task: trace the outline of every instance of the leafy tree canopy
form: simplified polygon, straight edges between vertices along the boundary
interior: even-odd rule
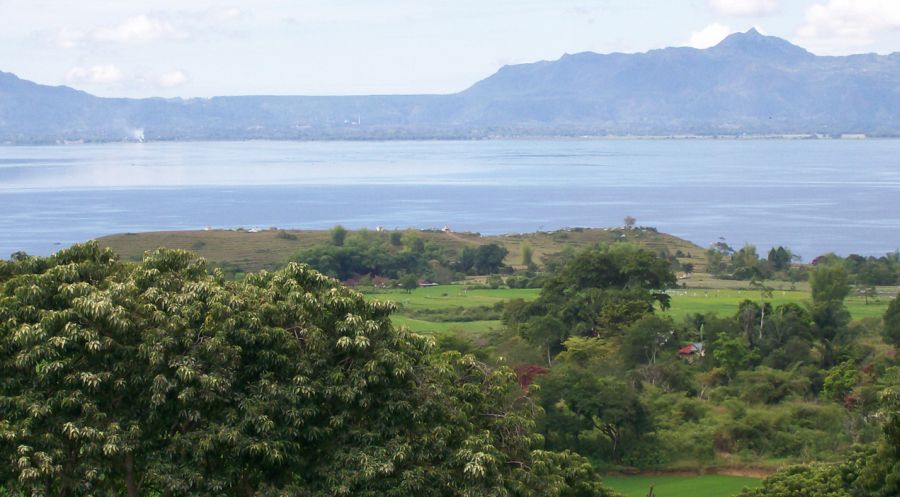
[[[292,264],[277,272],[255,274],[238,283],[224,281],[221,273],[209,273],[204,262],[187,252],[164,250],[150,253],[138,264],[123,264],[110,252],[93,243],[74,246],[47,258],[24,258],[0,264],[0,460],[0,489],[35,496],[342,496],[608,496],[587,461],[569,452],[547,452],[533,431],[532,404],[518,389],[512,370],[489,367],[459,353],[434,354],[429,340],[392,327],[389,304],[371,303],[304,265]]]
[[[886,342],[891,344],[896,347],[900,346],[900,294],[890,302],[890,303],[883,317],[884,328],[883,331],[883,336]]]
[[[669,268],[668,262],[653,253],[630,244],[614,244],[589,248],[568,258],[556,274],[547,279],[537,300],[530,303],[515,303],[508,308],[504,322],[528,338],[536,337],[535,343],[546,344],[549,336],[555,339],[554,349],[569,336],[621,335],[628,326],[654,311],[654,306],[668,307],[669,297],[663,290],[675,284],[675,277]],[[547,324],[553,322],[559,330],[547,330]]]
[[[841,266],[837,264],[825,264],[817,266],[810,276],[810,282],[813,301],[817,303],[842,301],[846,298],[850,291],[849,280],[846,270]]]

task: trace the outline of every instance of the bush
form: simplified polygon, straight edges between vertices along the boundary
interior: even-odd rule
[[[731,396],[737,397],[746,402],[761,404],[775,404],[791,398],[803,399],[810,391],[810,380],[794,372],[777,370],[761,366],[753,370],[738,372],[734,381],[727,387],[723,387],[721,390]]]

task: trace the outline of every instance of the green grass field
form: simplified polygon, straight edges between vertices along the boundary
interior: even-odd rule
[[[747,299],[755,301],[760,301],[759,291],[745,290],[689,288],[685,290],[675,290],[671,292],[672,300],[672,308],[666,313],[679,321],[686,314],[713,312],[723,316],[732,315],[737,311],[740,302]],[[879,317],[883,315],[889,303],[889,297],[880,297],[877,301],[871,300],[867,305],[863,297],[851,296],[845,302],[854,320],[869,317]],[[775,307],[788,303],[795,303],[802,305],[811,299],[811,294],[807,291],[774,290],[771,298],[765,299]]]
[[[409,294],[402,290],[377,290],[364,292],[368,298],[380,300],[392,301],[412,309],[436,309],[458,307],[492,306],[498,302],[519,298],[527,300],[535,300],[539,294],[540,289],[468,289],[467,285],[456,284],[417,288]]]
[[[470,336],[476,336],[482,333],[496,329],[502,326],[499,320],[470,321],[460,322],[438,322],[416,319],[400,314],[392,315],[392,322],[397,326],[404,326],[412,331],[420,333],[464,333]]]
[[[392,319],[395,324],[405,326],[413,331],[423,333],[442,333],[461,332],[471,336],[475,336],[493,329],[498,329],[502,326],[499,320],[444,322],[430,321],[413,318],[404,314],[404,310],[433,309],[442,309],[464,307],[492,306],[496,303],[518,298],[529,300],[537,299],[539,289],[468,289],[466,285],[443,285],[435,287],[423,287],[408,293],[402,290],[371,290],[364,292],[367,299],[373,300],[392,301],[402,306],[399,312],[395,314]]]
[[[659,497],[728,497],[738,494],[744,487],[755,487],[761,484],[761,480],[753,478],[719,475],[706,475],[702,476],[633,476],[611,477],[604,478],[605,484],[628,497],[645,497],[648,493],[650,485],[654,485],[654,496]]]
[[[402,290],[370,290],[365,292],[367,299],[392,301],[403,306],[393,319],[396,324],[406,326],[411,330],[424,333],[462,332],[476,334],[499,328],[501,324],[497,320],[461,322],[435,322],[404,316],[404,310],[439,309],[462,307],[492,306],[498,302],[519,298],[527,301],[537,299],[540,289],[470,289],[463,284],[419,288],[408,294]],[[730,316],[737,312],[740,302],[746,299],[758,301],[760,297],[759,292],[750,290],[689,288],[672,291],[672,307],[665,313],[679,322],[686,314],[714,312],[722,316]],[[866,304],[863,297],[852,296],[845,301],[853,319],[883,316],[891,297],[882,296]],[[771,298],[765,299],[774,306],[790,303],[802,305],[810,300],[810,292],[805,290],[775,290]]]

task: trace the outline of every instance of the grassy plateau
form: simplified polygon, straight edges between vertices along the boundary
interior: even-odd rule
[[[252,230],[229,230],[178,231],[117,234],[99,238],[100,243],[111,248],[126,260],[139,260],[145,251],[161,247],[190,250],[212,262],[236,266],[246,272],[275,269],[286,262],[290,256],[298,251],[329,240],[329,232],[325,230],[282,230],[278,229]],[[654,251],[666,250],[673,254],[680,252],[686,256],[679,260],[693,263],[698,271],[706,267],[705,249],[685,240],[652,230],[601,228],[578,228],[551,232],[483,236],[476,233],[461,233],[432,230],[417,230],[416,234],[424,240],[437,242],[449,248],[458,248],[494,243],[504,246],[509,252],[505,263],[515,267],[519,266],[522,259],[522,247],[526,244],[532,247],[535,261],[539,262],[543,256],[559,252],[569,247],[579,249],[598,243],[610,243],[618,241],[632,242]],[[376,232],[387,239],[389,231]]]

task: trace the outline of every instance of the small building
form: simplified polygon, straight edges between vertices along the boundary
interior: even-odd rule
[[[705,357],[705,350],[703,342],[694,342],[678,349],[678,356],[683,359],[687,360],[689,362],[693,362],[698,357]]]

